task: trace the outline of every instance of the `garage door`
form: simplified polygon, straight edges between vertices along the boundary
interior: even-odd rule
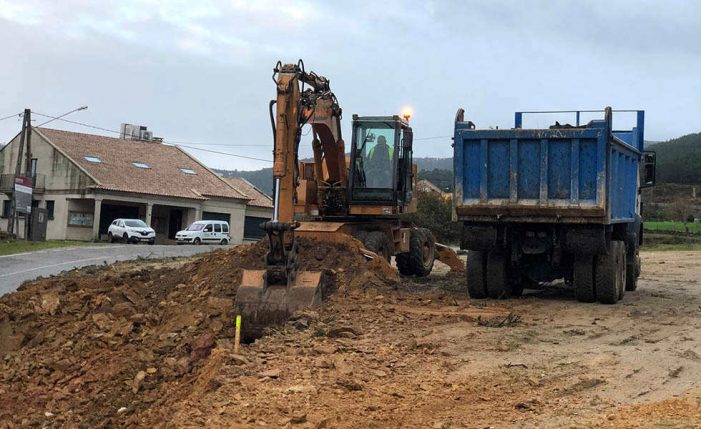
[[[131,206],[110,204],[102,203],[101,208],[99,231],[100,234],[107,234],[109,226],[116,218],[139,219],[139,206]]]
[[[226,213],[207,212],[205,211],[202,215],[202,220],[212,220],[225,221],[230,224],[231,224],[230,219],[230,214]]]
[[[265,232],[261,229],[259,225],[263,222],[270,220],[269,218],[259,217],[245,216],[244,233],[244,239],[252,240],[256,240],[261,238],[265,236]]]

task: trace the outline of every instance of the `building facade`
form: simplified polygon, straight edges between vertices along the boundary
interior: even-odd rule
[[[263,192],[245,179],[232,177],[228,177],[224,179],[233,187],[240,192],[246,195],[249,199],[247,205],[244,223],[244,231],[243,236],[245,241],[257,240],[265,236],[265,232],[259,227],[261,223],[272,219],[273,211],[273,201],[271,197]]]
[[[44,128],[32,128],[31,157],[34,185],[32,206],[46,209],[48,213],[47,239],[87,241],[105,239],[109,224],[116,218],[140,218],[156,230],[158,243],[174,239],[175,233],[197,220],[215,219],[228,221],[230,225],[231,242],[235,244],[243,241],[246,215],[248,203],[255,199],[245,195],[180,148],[155,141],[130,140]],[[2,207],[0,230],[7,231],[10,206],[9,194],[12,190],[20,139],[18,135],[0,150],[0,196]],[[24,220],[20,219],[19,231],[24,231]],[[25,171],[26,160],[23,159],[21,171]]]

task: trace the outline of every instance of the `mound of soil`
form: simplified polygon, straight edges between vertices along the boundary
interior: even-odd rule
[[[176,400],[181,390],[188,396],[193,388],[208,389],[198,384],[198,376],[217,362],[211,351],[224,342],[230,342],[234,332],[234,301],[243,269],[263,269],[267,243],[262,241],[257,244],[213,252],[193,262],[164,264],[159,268],[137,263],[80,269],[59,277],[52,277],[25,284],[17,292],[0,297],[0,427],[140,427],[145,423],[142,417],[164,402]],[[397,275],[385,261],[367,262],[359,252],[358,243],[351,239],[331,244],[308,239],[299,239],[300,270],[324,270],[330,288],[340,290],[371,284],[382,286],[397,279]]]

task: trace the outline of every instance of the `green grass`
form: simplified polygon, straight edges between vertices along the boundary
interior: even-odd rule
[[[686,224],[686,229],[683,222],[673,221],[644,221],[644,229],[651,231],[683,232],[687,232],[695,234],[701,234],[701,223],[696,223],[690,222]]]
[[[701,244],[687,243],[679,243],[677,244],[664,244],[646,245],[640,248],[640,252],[653,251],[701,251]]]
[[[53,241],[35,242],[20,240],[14,241],[0,241],[0,256],[41,250],[73,246],[96,245],[96,243],[77,241]]]

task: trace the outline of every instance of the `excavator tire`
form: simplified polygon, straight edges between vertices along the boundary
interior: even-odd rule
[[[410,253],[405,251],[404,253],[400,253],[396,255],[395,260],[397,268],[400,273],[405,276],[409,276],[414,275],[413,267],[411,262]]]
[[[384,258],[389,262],[391,259],[390,244],[389,239],[386,234],[380,231],[371,231],[367,236],[364,242],[365,247],[369,250],[379,255]]]
[[[430,274],[432,270],[435,258],[435,238],[432,232],[425,228],[417,228],[411,231],[409,257],[414,274],[419,277],[424,277]]]
[[[360,231],[359,231],[354,234],[354,238],[358,240],[362,243],[365,243],[366,240],[368,235],[368,231],[364,231],[362,230]]]

